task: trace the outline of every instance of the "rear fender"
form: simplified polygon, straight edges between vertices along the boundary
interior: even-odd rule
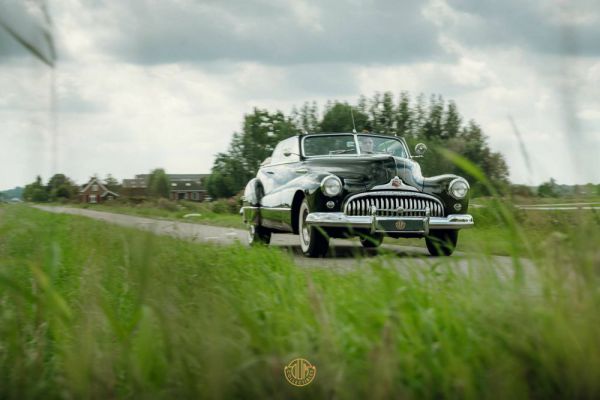
[[[254,178],[248,182],[245,188],[243,198],[243,202],[244,206],[251,206],[256,207],[260,206],[260,201],[264,192],[262,187],[262,183],[256,178]]]
[[[251,179],[245,187],[243,198],[243,206],[241,210],[244,222],[256,225],[261,225],[260,205],[260,201],[264,192],[261,182],[256,178]]]

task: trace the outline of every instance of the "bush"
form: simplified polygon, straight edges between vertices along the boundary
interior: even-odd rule
[[[175,203],[166,199],[162,198],[161,198],[156,202],[156,206],[160,209],[162,209],[170,211],[178,211],[178,205]]]
[[[236,214],[239,210],[240,205],[239,204],[235,197],[231,197],[233,198],[223,199],[217,200],[211,203],[211,208],[214,213],[225,214],[229,213],[230,214]]]

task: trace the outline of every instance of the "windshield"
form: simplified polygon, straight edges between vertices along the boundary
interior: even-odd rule
[[[319,135],[317,136],[312,136],[304,138],[303,145],[304,155],[308,156],[337,155],[342,154],[357,154],[356,143],[353,135]]]
[[[402,141],[392,137],[382,137],[366,135],[357,135],[357,142],[354,135],[319,135],[304,138],[303,143],[303,151],[305,156],[322,156],[345,155],[369,154],[389,154],[397,157],[408,158],[408,153]]]
[[[392,137],[378,137],[374,136],[358,135],[358,141],[361,154],[389,154],[397,157],[408,158],[408,154],[404,145],[400,140]]]

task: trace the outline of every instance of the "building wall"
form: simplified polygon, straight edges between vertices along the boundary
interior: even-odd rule
[[[206,191],[183,191],[180,190],[176,191],[170,191],[170,200],[182,200],[202,202],[206,196]]]

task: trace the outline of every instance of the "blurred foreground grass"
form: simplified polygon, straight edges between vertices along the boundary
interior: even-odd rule
[[[600,397],[599,250],[598,222],[580,225],[572,246],[552,247],[535,259],[535,266],[497,267],[491,259],[474,261],[460,269],[452,258],[434,262],[428,267],[418,263],[397,269],[384,258],[374,259],[369,268],[343,272],[295,267],[290,257],[274,248],[221,247],[177,240],[77,217],[47,213],[22,206],[0,206],[0,398],[370,398],[596,398]],[[294,357],[305,357],[317,367],[316,381],[301,389],[285,382],[282,368]]]

